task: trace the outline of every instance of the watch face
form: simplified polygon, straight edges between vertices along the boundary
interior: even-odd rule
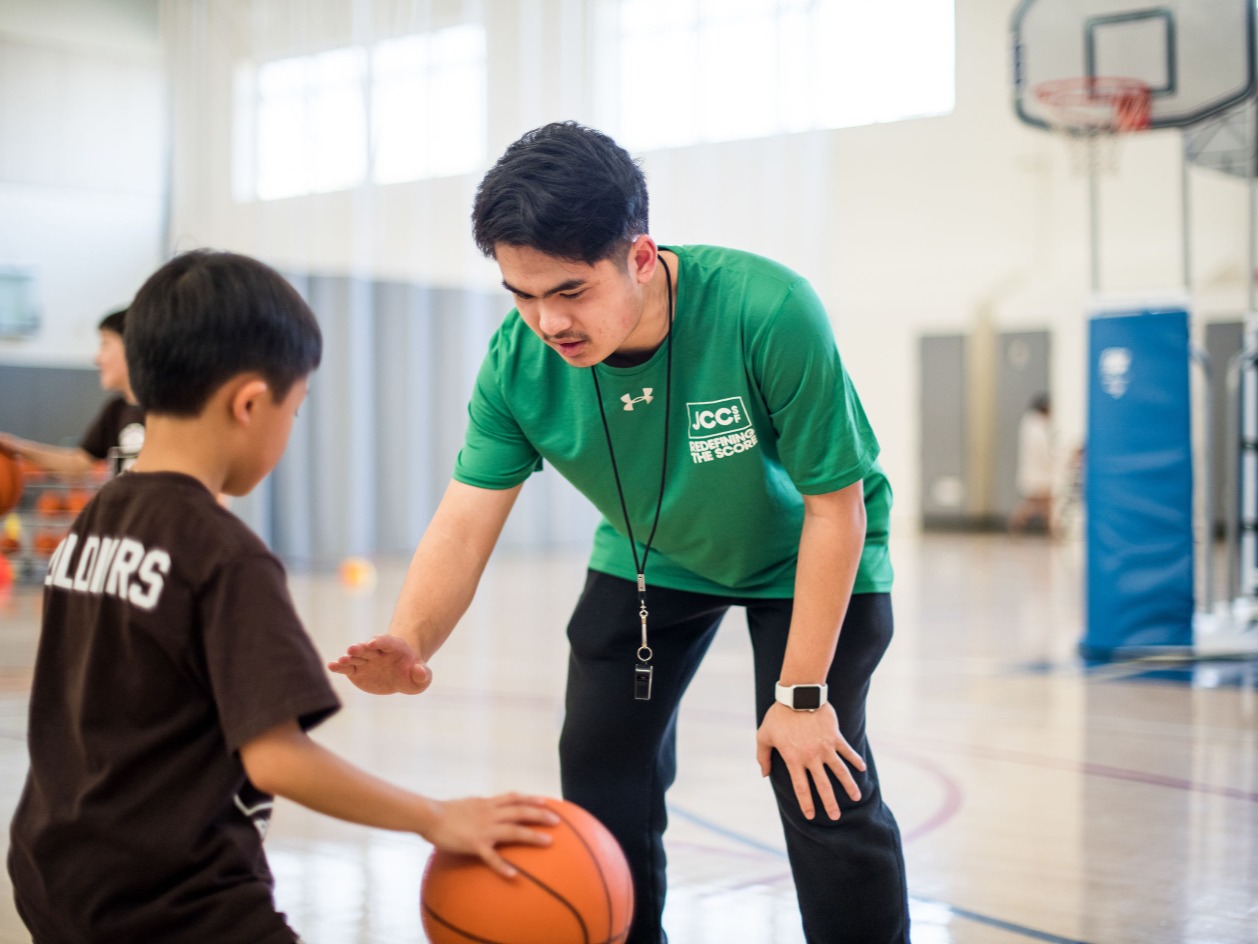
[[[798,686],[794,688],[794,709],[799,710],[814,710],[821,707],[821,690],[819,686],[809,685],[811,686]]]

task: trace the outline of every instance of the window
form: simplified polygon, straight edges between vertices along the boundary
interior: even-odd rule
[[[375,49],[372,103],[374,154],[374,178],[378,184],[467,173],[477,167],[485,152],[486,53],[484,28],[469,25],[380,43]]]
[[[34,335],[39,327],[39,308],[37,298],[37,278],[33,267],[0,264],[0,338],[14,338]]]
[[[366,119],[361,91],[366,74],[365,54],[359,49],[340,49],[313,56],[281,60],[263,65],[257,72],[257,196],[263,200],[349,188],[362,181],[366,166]]]
[[[823,128],[846,127],[949,113],[955,102],[954,0],[903,0],[894,4],[865,0],[616,0],[619,8],[620,63],[619,76],[620,137],[635,150],[758,137]]]
[[[239,69],[236,87],[236,192],[239,199],[274,199],[353,188],[367,181],[383,184],[468,173],[478,166],[485,154],[485,37],[483,27],[467,25],[379,42],[370,48],[353,47],[268,62]]]

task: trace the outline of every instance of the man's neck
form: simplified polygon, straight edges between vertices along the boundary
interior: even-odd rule
[[[654,340],[646,346],[620,349],[608,356],[603,362],[609,366],[621,368],[638,366],[648,361],[663,344],[671,330],[671,317],[676,296],[678,267],[675,255],[661,251],[655,273],[648,287],[648,295],[645,307],[650,314],[648,324],[659,326]],[[672,297],[668,294],[671,286]]]

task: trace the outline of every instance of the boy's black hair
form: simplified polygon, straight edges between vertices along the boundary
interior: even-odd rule
[[[230,378],[244,372],[257,372],[267,379],[273,399],[282,400],[297,381],[311,373],[321,363],[322,335],[311,309],[289,282],[265,263],[243,255],[202,249],[184,253],[170,260],[146,281],[130,306],[125,339],[126,357],[133,391],[145,411],[181,416],[198,416],[213,393]]]
[[[498,244],[531,248],[551,256],[592,265],[625,249],[635,238],[648,233],[648,196],[645,178],[638,164],[606,134],[570,121],[549,124],[529,132],[509,147],[479,185],[472,213],[474,240],[484,255],[492,257]]]
[[[109,331],[121,337],[125,337],[126,317],[129,309],[124,308],[111,312],[104,316],[99,322],[97,327],[98,331]]]

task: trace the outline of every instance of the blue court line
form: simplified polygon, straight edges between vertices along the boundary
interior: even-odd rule
[[[736,832],[681,808],[677,807],[670,803],[667,808],[670,815],[688,821],[708,831],[724,837],[744,846],[749,847],[784,860],[788,858],[785,849],[765,843],[750,837]]]
[[[1202,689],[1243,688],[1258,689],[1258,658],[1249,654],[1234,656],[1165,654],[1084,662],[1054,662],[1045,660],[1010,664],[1005,671],[1013,675],[1063,675],[1083,678],[1092,683],[1163,682],[1180,684]]]
[[[1033,940],[1045,942],[1049,944],[1088,944],[1086,942],[1027,927],[959,907],[948,903],[911,895],[911,900],[943,909],[954,916],[999,929]]]
[[[1089,944],[1087,942],[1034,929],[940,901],[911,895],[911,901],[942,909],[952,916],[1006,931],[1031,940],[1046,942],[1050,944]],[[781,859],[786,860],[787,854],[784,849],[760,841],[752,837],[746,836],[670,803],[667,808],[671,815],[735,842]]]

